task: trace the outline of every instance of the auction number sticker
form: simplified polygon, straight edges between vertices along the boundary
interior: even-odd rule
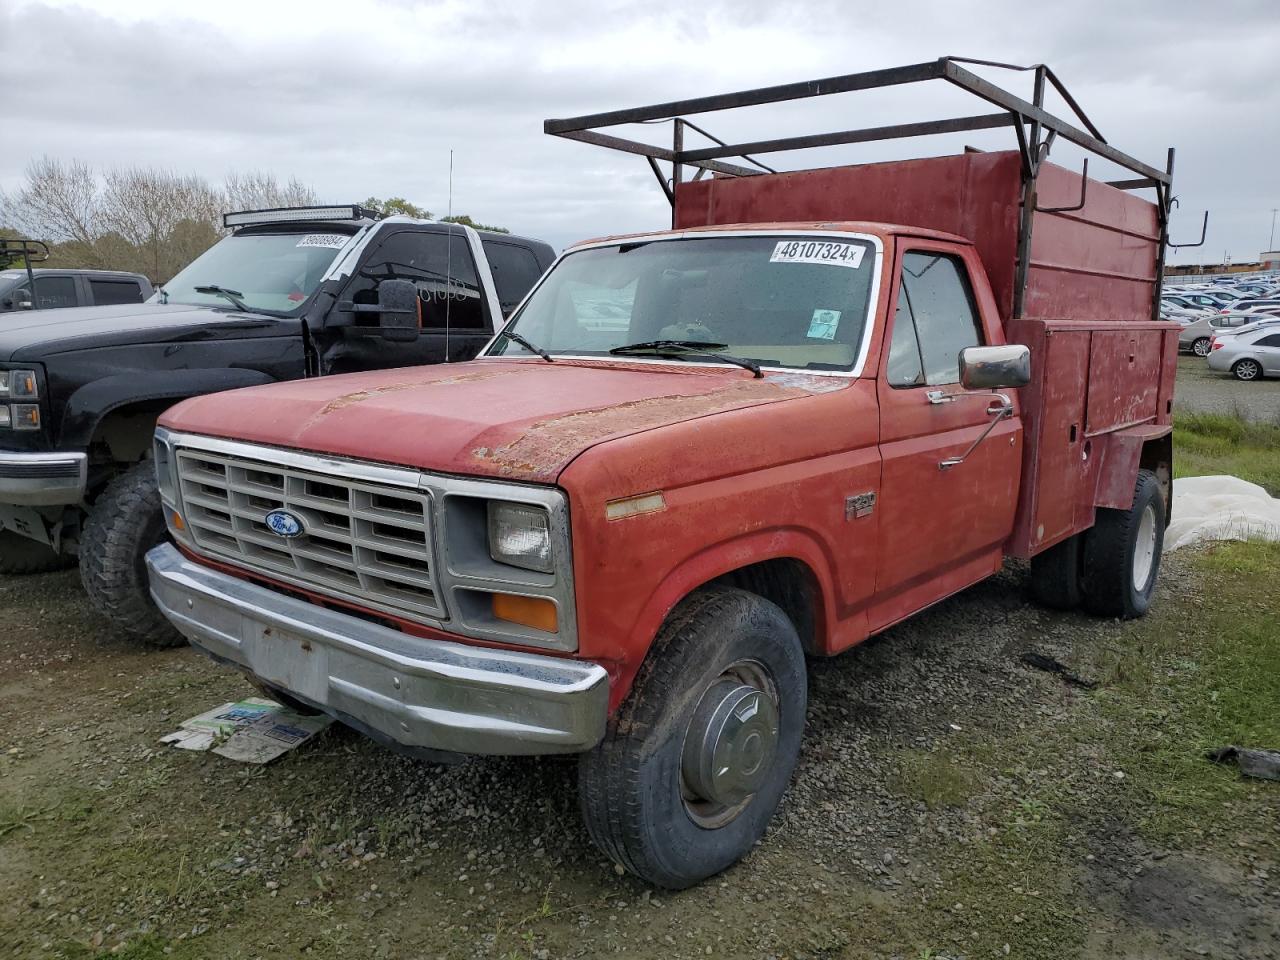
[[[296,243],[296,247],[314,247],[338,249],[342,248],[350,238],[347,234],[311,234],[302,236]]]
[[[855,268],[860,266],[866,248],[862,244],[800,239],[778,241],[769,262],[786,263],[800,263],[834,265]]]

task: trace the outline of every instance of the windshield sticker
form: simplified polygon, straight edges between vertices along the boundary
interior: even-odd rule
[[[841,315],[840,311],[825,309],[814,309],[807,334],[807,338],[834,341]]]
[[[345,246],[350,237],[344,234],[311,234],[301,237],[295,247],[317,247],[339,249]]]
[[[786,263],[799,263],[833,265],[855,268],[860,266],[866,248],[862,244],[821,241],[799,240],[784,240],[778,242],[769,262]]]

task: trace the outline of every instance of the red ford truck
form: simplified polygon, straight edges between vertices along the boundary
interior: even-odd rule
[[[425,755],[578,753],[581,811],[592,838],[613,862],[662,887],[683,888],[732,865],[763,835],[797,762],[806,715],[806,656],[832,656],[1000,570],[1006,557],[1030,559],[1032,594],[1047,603],[1122,618],[1143,615],[1152,597],[1168,515],[1172,453],[1170,423],[1178,328],[1157,319],[1173,164],[1154,169],[1109,146],[1078,110],[1073,123],[1045,110],[1049,70],[1035,67],[1035,98],[1020,99],[949,60],[545,124],[548,132],[646,155],[673,203],[673,230],[582,243],[564,252],[476,361],[258,386],[184,401],[162,417],[154,455],[172,541],[147,556],[154,600],[190,642],[284,702],[326,712],[392,747]],[[692,148],[688,114],[930,79],[945,80],[999,107],[991,114],[889,128]],[[775,173],[752,157],[798,148],[1010,126],[1018,149]],[[1109,184],[1049,163],[1045,156],[1060,138],[1135,175]],[[594,128],[673,119],[672,147],[648,145]]]

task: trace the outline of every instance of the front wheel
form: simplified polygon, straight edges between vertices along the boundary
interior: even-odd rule
[[[10,530],[0,531],[0,574],[17,575],[26,575],[54,571],[70,566],[74,563],[74,558],[67,554],[56,551],[48,545],[29,538]]]
[[[1209,337],[1202,337],[1197,339],[1193,342],[1192,349],[1194,354],[1199,357],[1207,357],[1210,351],[1211,344]]]
[[[1253,381],[1258,379],[1261,374],[1261,367],[1257,361],[1247,358],[1237,361],[1232,368],[1232,372],[1237,379],[1243,381]]]
[[[90,600],[111,625],[133,639],[152,646],[167,647],[180,645],[186,641],[160,612],[150,597],[145,561],[145,553],[165,540],[167,535],[154,467],[151,461],[142,461],[115,478],[97,499],[84,526],[79,552],[81,579]]]
[[[580,807],[592,841],[616,863],[649,882],[670,889],[684,889],[727,868],[743,857],[764,833],[787,786],[798,758],[806,711],[807,681],[803,652],[794,626],[776,604],[732,587],[703,589],[683,602],[667,620],[605,740],[579,760]]]
[[[1153,471],[1139,470],[1132,507],[1128,509],[1098,509],[1094,527],[1084,533],[1081,589],[1085,607],[1094,615],[1131,619],[1144,615],[1149,609],[1159,571],[1165,527],[1166,507],[1158,479]]]

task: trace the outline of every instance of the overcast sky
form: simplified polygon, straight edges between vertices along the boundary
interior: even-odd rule
[[[62,2],[4,1],[0,8],[1,189],[15,189],[31,157],[81,158],[99,166],[143,164],[220,179],[227,171],[263,169],[310,184],[328,202],[401,195],[442,215],[447,211],[449,151],[454,155],[452,210],[563,245],[583,237],[666,226],[669,210],[644,160],[543,135],[541,120],[959,55],[1053,67],[1111,144],[1159,167],[1168,146],[1177,147],[1175,241],[1195,239],[1203,209],[1212,211],[1206,249],[1184,251],[1172,260],[1253,259],[1268,243],[1274,207],[1280,207],[1280,7],[1275,0],[1246,2],[1075,0],[1071,3],[734,0],[672,3],[559,0],[531,3],[273,0]],[[940,83],[827,98],[815,106],[781,105],[699,117],[717,135],[751,139],[985,112],[987,108]],[[780,168],[953,152],[965,145],[1007,148],[1010,130],[771,157]],[[1026,74],[998,78],[1030,94]],[[1053,159],[1074,166],[1078,155],[1055,146]],[[639,132],[666,139],[670,132],[654,127]]]

